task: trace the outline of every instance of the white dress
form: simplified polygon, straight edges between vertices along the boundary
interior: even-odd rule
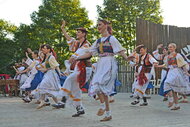
[[[43,64],[45,68],[49,68],[50,69],[46,72],[45,73],[42,80],[37,89],[38,89],[38,90],[40,94],[44,94],[53,95],[55,97],[59,97],[63,96],[61,94],[60,88],[61,88],[60,80],[59,76],[55,70],[56,67],[59,66],[59,65],[56,60],[54,56],[52,55],[50,55],[49,59],[46,60]]]
[[[158,50],[154,50],[156,51],[152,51],[154,52],[152,53],[154,57],[158,60],[163,60],[164,65],[166,62],[167,64],[167,56],[162,55],[164,54],[159,54]],[[161,74],[161,83],[162,83],[166,76],[167,72],[165,69],[162,69]]]
[[[28,76],[27,73],[25,73],[17,75],[14,79],[20,80],[19,81],[19,87],[21,87],[24,83],[26,80]],[[22,66],[18,68],[18,71],[20,72],[26,69],[25,68],[25,67]]]
[[[189,70],[189,66],[187,62],[184,59],[178,52],[176,56],[176,58],[175,56],[177,63],[178,64],[168,65],[169,71],[167,75],[167,77],[165,81],[164,87],[164,91],[167,91],[172,90],[179,93],[185,94],[189,94],[190,92],[190,87],[189,78],[186,74],[185,75],[183,70],[182,67],[186,67],[187,70]]]
[[[100,45],[101,44],[97,43],[98,41],[98,40],[94,42],[94,43],[91,48],[91,51],[94,56],[98,55],[99,57],[99,61],[98,59],[96,67],[91,83],[90,82],[89,92],[89,96],[93,96],[97,94],[98,93],[103,93],[106,95],[111,95],[113,92],[115,82],[118,70],[117,63],[114,57],[114,55],[121,51],[125,50],[121,45],[117,39],[113,36],[111,36],[109,40],[110,45],[111,44],[113,51],[113,53],[106,53],[106,52],[103,54],[98,53],[98,49]],[[101,40],[102,43],[104,41],[108,38],[106,37],[102,37]]]
[[[20,88],[23,90],[27,89],[25,88],[30,88],[31,87],[31,83],[34,78],[36,73],[37,73],[36,66],[37,64],[38,66],[39,62],[38,60],[33,60],[31,64],[30,62],[29,68],[32,70],[29,72],[29,77],[27,77],[26,81],[24,83]]]

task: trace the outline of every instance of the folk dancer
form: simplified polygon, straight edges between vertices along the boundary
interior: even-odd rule
[[[148,52],[147,54],[147,49],[144,45],[139,47],[140,53],[141,54],[136,54],[135,58],[136,57],[138,57],[139,63],[138,61],[137,75],[137,79],[134,83],[134,97],[136,97],[136,100],[130,104],[135,105],[137,104],[141,101],[138,100],[141,98],[143,98],[143,103],[139,105],[142,106],[146,106],[148,105],[147,100],[145,93],[146,90],[149,83],[149,82],[154,74],[154,66],[158,65],[158,63]]]
[[[167,60],[168,52],[168,48],[163,46],[163,44],[159,44],[157,47],[157,49],[152,53],[155,59],[159,61],[160,64],[156,67],[160,67],[162,68],[161,75],[161,83],[159,91],[159,95],[164,96],[164,97],[163,101],[167,101],[168,99],[166,95],[169,91],[165,92],[164,91],[164,82],[166,78],[168,72],[168,68],[165,66],[163,66],[161,65],[166,64]]]
[[[40,84],[39,84],[37,89],[39,90],[40,96],[40,103],[37,108],[38,109],[42,108],[42,107],[46,106],[45,102],[45,95],[48,95],[52,97],[55,103],[59,103],[57,99],[57,98],[62,96],[61,89],[60,81],[60,77],[58,76],[62,75],[59,68],[59,65],[55,58],[52,54],[54,54],[53,51],[53,49],[47,44],[45,44],[41,46],[41,49],[44,55],[45,55],[44,59],[41,64],[42,68],[39,68],[39,70],[45,73],[42,80]]]
[[[82,93],[81,88],[83,87],[90,77],[92,71],[91,64],[90,60],[88,59],[75,61],[75,58],[88,52],[89,52],[90,43],[88,42],[86,38],[87,34],[87,30],[84,28],[77,28],[76,31],[77,40],[73,38],[68,35],[65,29],[65,21],[63,21],[62,24],[61,28],[63,33],[67,40],[67,42],[69,46],[70,51],[74,52],[74,54],[70,57],[69,61],[70,65],[68,65],[72,71],[67,77],[61,89],[64,91],[66,95],[62,98],[63,102],[66,102],[67,99],[71,99],[73,102],[71,103],[75,106],[77,113],[73,114],[72,117],[77,117],[81,115],[85,114],[84,107],[83,108],[81,97],[82,99]],[[61,104],[57,104],[59,105],[52,105],[52,106],[57,108],[61,107],[65,107]]]
[[[98,30],[102,37],[95,41],[92,46],[90,52],[82,56],[77,56],[77,60],[88,58],[92,56],[97,56],[100,58],[97,62],[97,66],[91,82],[90,84],[89,91],[88,91],[90,96],[98,95],[100,99],[101,105],[100,109],[98,111],[97,116],[102,116],[105,112],[105,117],[99,121],[108,121],[112,119],[110,107],[108,98],[114,91],[113,92],[116,77],[117,73],[117,63],[114,57],[114,55],[118,54],[125,58],[127,61],[127,57],[125,53],[125,50],[114,36],[112,36],[112,27],[111,27],[109,22],[105,20],[99,20],[98,23]]]
[[[188,64],[180,54],[175,51],[177,47],[175,43],[171,43],[168,45],[168,49],[170,53],[167,58],[167,62],[166,65],[169,69],[165,82],[164,87],[164,92],[169,91],[171,91],[167,93],[168,97],[168,102],[169,100],[168,107],[172,110],[179,110],[180,108],[179,103],[178,105],[178,100],[177,93],[184,94],[189,94],[190,92],[190,86],[188,74],[189,66]]]
[[[24,73],[29,72],[29,76],[24,83],[20,88],[22,90],[27,92],[26,96],[22,99],[26,102],[30,102],[31,101],[30,94],[32,89],[31,88],[31,83],[35,76],[37,72],[36,67],[40,62],[38,56],[38,51],[34,51],[33,50],[32,55],[33,60],[30,60],[33,62],[28,62],[26,63],[30,63],[29,67],[26,69],[18,73],[20,74]],[[28,54],[26,51],[26,55],[28,58]],[[29,59],[28,61],[30,61]]]

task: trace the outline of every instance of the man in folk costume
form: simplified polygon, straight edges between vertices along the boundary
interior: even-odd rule
[[[132,68],[133,66],[135,71],[134,72],[134,81],[132,85],[132,95],[130,96],[131,98],[134,97],[135,86],[137,81],[138,73],[138,69],[139,55],[136,51],[138,50],[136,49],[138,49],[142,46],[144,45],[138,45],[128,57],[129,64]]]
[[[134,105],[138,104],[140,102],[139,99],[142,98],[143,98],[144,103],[143,101],[142,105],[141,103],[140,106],[146,106],[148,105],[147,100],[145,94],[145,92],[149,83],[149,82],[154,74],[154,66],[158,65],[158,62],[148,53],[147,52],[147,48],[144,45],[138,46],[140,50],[140,54],[134,53],[135,55],[134,57],[138,60],[139,60],[137,64],[138,64],[137,71],[137,79],[134,83],[134,90],[135,88],[134,94],[134,98],[135,96],[137,100],[136,100],[130,104]]]
[[[85,28],[77,28],[76,30],[77,39],[79,40],[75,40],[75,39],[70,37],[65,30],[65,21],[63,21],[61,28],[63,33],[67,40],[67,42],[69,46],[70,51],[74,52],[74,54],[70,57],[69,61],[70,65],[71,63],[70,68],[72,71],[72,72],[66,79],[63,85],[62,89],[66,94],[66,96],[71,98],[75,107],[76,107],[77,113],[71,116],[73,117],[77,117],[83,114],[85,114],[84,109],[82,105],[81,99],[82,93],[81,88],[83,87],[90,76],[86,74],[90,74],[89,71],[92,71],[91,66],[90,59],[88,59],[76,61],[75,58],[88,52],[89,52],[90,44],[86,39],[87,31]],[[52,105],[57,108],[58,108],[62,106],[63,105]],[[66,97],[63,97],[62,100],[66,100]]]

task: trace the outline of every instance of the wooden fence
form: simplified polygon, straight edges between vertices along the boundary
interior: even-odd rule
[[[173,26],[157,24],[147,21],[141,19],[137,19],[136,24],[136,45],[143,44],[147,47],[149,52],[151,52],[155,50],[158,44],[164,44],[166,47],[169,43],[173,42],[177,44],[177,51],[180,52],[180,50],[189,44],[190,46],[190,28]]]
[[[121,83],[122,85],[118,87],[117,86],[117,91],[120,92],[131,92],[132,84],[134,80],[134,68],[129,66],[128,62],[127,62],[123,60],[118,60],[119,65],[118,66],[118,79]]]
[[[177,44],[177,50],[179,53],[181,49],[188,45],[190,45],[190,28],[181,27],[165,25],[157,24],[147,21],[141,19],[137,19],[136,24],[136,45],[143,44],[148,48],[148,52],[152,53],[157,47],[158,44],[164,44],[164,46],[166,46],[170,43],[173,42]],[[131,87],[134,79],[134,72],[133,68],[131,68],[127,62],[124,62],[120,60],[119,63],[118,79],[121,81],[122,85],[116,89],[120,92],[129,92],[131,91]],[[161,70],[161,69],[156,68],[156,80],[161,78],[160,74]]]

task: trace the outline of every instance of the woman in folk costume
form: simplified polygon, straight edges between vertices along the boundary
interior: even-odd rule
[[[98,30],[102,37],[95,41],[92,46],[90,52],[82,56],[77,57],[77,61],[78,60],[86,58],[93,56],[99,56],[99,61],[98,59],[97,64],[95,72],[88,91],[90,96],[98,95],[100,99],[101,105],[101,106],[97,114],[98,116],[102,116],[106,111],[105,116],[102,120],[99,121],[108,121],[112,119],[109,103],[108,97],[113,93],[114,86],[117,73],[117,63],[114,57],[115,54],[119,54],[125,58],[127,61],[127,57],[125,53],[125,50],[114,36],[112,36],[112,29],[109,22],[105,20],[99,20],[98,23]]]
[[[160,67],[162,68],[161,75],[161,85],[159,91],[159,95],[164,96],[164,97],[163,101],[167,101],[167,99],[168,99],[166,95],[169,91],[165,92],[164,91],[164,82],[166,78],[168,72],[168,68],[167,67],[162,65],[162,64],[166,64],[168,55],[168,49],[167,47],[163,47],[163,44],[160,44],[156,47],[158,48],[154,51],[153,51],[152,55],[153,53],[154,58],[160,62],[160,63],[161,64],[156,67]],[[159,53],[159,51],[161,48],[162,54]]]
[[[117,92],[116,87],[121,85],[121,82],[119,80],[115,79],[114,87],[113,90],[112,94],[109,95],[109,103],[111,103],[115,102],[114,96],[118,93]],[[95,73],[97,64],[98,63],[93,63],[92,66],[92,73],[93,71],[92,77],[94,73]],[[95,95],[93,96],[95,100],[99,100],[99,97]],[[88,87],[89,89],[89,86]]]
[[[32,51],[32,57],[33,59],[28,68],[18,73],[20,74],[24,73],[29,72],[29,76],[24,83],[20,88],[21,90],[26,91],[27,91],[27,96],[23,99],[25,102],[29,102],[31,101],[30,97],[29,99],[30,93],[32,89],[28,89],[31,88],[31,83],[34,78],[36,73],[37,73],[36,66],[37,65],[39,64],[38,53],[38,51],[34,51],[33,53]],[[28,56],[27,52],[26,55],[27,56]]]
[[[41,46],[41,49],[43,53],[45,56],[43,62],[42,60],[41,68],[39,68],[39,70],[45,73],[41,82],[38,86],[37,90],[39,91],[41,98],[40,96],[40,101],[41,101],[37,109],[39,109],[46,105],[44,101],[45,99],[45,95],[48,95],[52,97],[56,104],[57,103],[58,103],[57,97],[61,96],[61,94],[60,87],[61,89],[59,75],[61,75],[60,68],[59,70],[59,65],[55,58],[52,54],[54,54],[53,51],[53,49],[47,44],[45,44]]]
[[[134,83],[134,90],[135,88],[134,94],[134,98],[135,96],[137,100],[136,100],[130,104],[134,105],[138,104],[140,102],[139,100],[142,96],[143,100],[143,103],[139,105],[142,106],[146,106],[148,105],[146,95],[145,97],[145,92],[149,83],[149,82],[154,74],[154,66],[158,65],[158,63],[148,52],[147,54],[147,49],[144,45],[139,47],[140,53],[141,54],[136,54],[135,58],[136,57],[138,57],[138,62],[137,75],[137,79]]]
[[[35,66],[33,67],[31,72],[36,72],[34,75],[34,73],[29,76],[29,77],[33,77],[34,78],[30,78],[30,80],[25,84],[27,88],[23,88],[25,87],[22,88],[30,94],[30,96],[27,100],[26,98],[28,97],[27,95],[24,100],[26,102],[30,102],[32,98],[33,99],[37,99],[37,103],[36,101],[35,104],[40,104],[39,98],[40,100],[40,96],[39,91],[38,93],[36,89],[37,87],[41,81],[43,77],[44,73],[36,69],[37,68],[41,68],[41,66],[40,65],[43,59],[44,54],[42,52],[40,47],[39,50],[39,51],[33,51],[29,48],[27,48],[27,50],[26,55],[27,59],[25,63],[30,66],[30,65],[33,66],[35,62]],[[34,54],[38,56],[37,59],[36,56],[34,60],[30,59],[31,58],[27,55],[30,54],[31,54],[32,58]],[[50,103],[49,103],[45,105],[50,105]],[[30,85],[30,87],[27,86]],[[38,52],[38,54],[36,53]],[[47,99],[47,96],[46,97]]]
[[[42,80],[44,75],[44,73],[38,70],[37,69],[41,68],[40,64],[42,60],[40,58],[40,53],[38,53],[42,51],[33,51],[29,48],[27,48],[26,56],[27,58],[26,62],[29,67],[24,71],[29,71],[29,76],[21,88],[21,90],[22,90],[26,91],[26,95],[27,94],[25,98],[23,98],[24,101],[28,103],[33,99],[37,99],[37,103],[36,101],[35,104],[40,104],[40,95],[38,91],[36,89]],[[45,105],[49,106],[50,105],[47,94],[46,96],[45,103],[46,101]],[[33,60],[30,59],[28,55],[28,53],[32,55]]]
[[[67,40],[67,42],[69,46],[70,51],[74,52],[74,54],[70,57],[69,62],[71,64],[70,67],[72,73],[69,74],[64,83],[62,89],[66,94],[66,96],[61,99],[64,100],[69,97],[72,101],[73,105],[76,107],[77,113],[73,114],[72,117],[77,117],[85,113],[81,100],[82,94],[81,88],[85,85],[86,82],[90,77],[89,71],[92,72],[90,59],[75,61],[75,57],[82,55],[88,52],[89,52],[90,43],[88,42],[86,38],[87,34],[87,30],[84,28],[80,28],[76,29],[76,34],[77,40],[73,38],[70,37],[65,30],[65,21],[63,21],[62,24],[61,28],[63,33]],[[57,108],[61,107],[61,105],[52,105]]]
[[[168,107],[172,110],[176,110],[180,109],[180,107],[178,103],[178,100],[177,93],[184,94],[189,94],[190,92],[190,84],[188,74],[189,66],[188,64],[180,54],[175,52],[176,48],[176,44],[174,43],[170,43],[168,47],[168,49],[170,53],[167,58],[167,62],[166,65],[169,69],[165,82],[164,87],[164,92],[167,91],[171,91],[167,94],[168,96],[168,102],[169,100]]]
[[[27,73],[23,73],[21,74],[19,73],[26,69],[27,65],[25,62],[25,59],[22,59],[22,63],[16,65],[16,67],[14,66],[15,71],[17,72],[15,77],[13,78],[19,80],[19,87],[21,87],[24,83],[26,80],[28,76],[28,74]]]

